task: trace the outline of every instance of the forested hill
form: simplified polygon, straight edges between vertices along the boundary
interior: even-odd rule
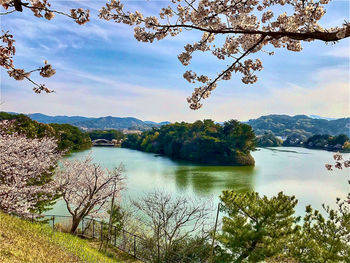
[[[38,113],[28,114],[31,119],[43,123],[48,124],[52,123],[65,124],[69,124],[77,127],[83,130],[104,130],[108,129],[125,130],[125,129],[132,130],[138,130],[143,131],[151,129],[154,127],[159,127],[162,125],[170,123],[168,122],[163,122],[159,123],[148,121],[143,121],[139,119],[131,117],[114,117],[110,116],[94,118],[93,117],[73,116],[49,116],[44,114]]]
[[[279,115],[274,114],[272,115],[262,116],[257,119],[252,119],[245,123],[251,125],[257,135],[261,135],[265,132],[273,132],[274,135],[286,137],[293,134],[301,135],[307,138],[317,134],[326,134],[334,136],[335,135],[344,134],[350,137],[350,118],[333,119],[329,118],[327,119],[317,116],[295,115],[297,116]],[[68,124],[75,126],[83,130],[107,130],[111,129],[120,130],[136,130],[143,131],[150,130],[155,127],[158,128],[163,125],[170,124],[169,122],[163,122],[143,121],[139,119],[131,117],[115,117],[109,116],[96,118],[79,116],[50,116],[39,113],[27,114],[32,120],[47,124],[51,123]]]
[[[84,150],[90,148],[92,144],[91,140],[88,134],[82,131],[76,127],[69,124],[59,124],[55,123],[47,124],[41,123],[34,120],[25,115],[21,114],[11,114],[4,112],[0,112],[0,121],[7,120],[14,122],[14,131],[25,135],[30,138],[55,137],[57,140],[58,149],[66,152]]]
[[[254,160],[249,151],[255,150],[256,140],[254,132],[250,126],[234,120],[226,122],[222,125],[218,124],[211,120],[205,120],[203,121],[197,121],[193,123],[187,123],[183,122],[179,123],[164,125],[157,129],[146,131],[141,134],[131,134],[122,142],[122,147],[160,154],[167,156],[174,159],[178,159],[208,164],[221,165],[254,165]]]
[[[274,134],[278,136],[288,136],[294,133],[299,133],[309,137],[316,134],[324,134],[335,135],[344,134],[350,137],[350,118],[344,118],[332,120],[320,119],[311,118],[305,115],[287,116],[289,115],[266,115],[268,116],[263,116],[257,119],[252,119],[247,122],[254,130],[257,135],[260,135],[267,131],[271,131]]]

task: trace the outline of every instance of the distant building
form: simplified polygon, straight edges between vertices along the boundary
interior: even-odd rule
[[[277,138],[283,141],[285,141],[287,138],[287,136],[276,136]]]
[[[139,130],[125,130],[127,129],[123,130],[123,133],[126,134],[140,134],[143,132]]]

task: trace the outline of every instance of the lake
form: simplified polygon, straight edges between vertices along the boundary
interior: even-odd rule
[[[94,161],[107,168],[112,168],[123,162],[125,168],[126,184],[127,188],[123,194],[123,202],[132,198],[136,198],[145,193],[157,189],[164,190],[170,192],[174,195],[183,195],[211,199],[214,203],[218,202],[220,193],[227,188],[242,192],[253,190],[268,196],[276,195],[280,190],[287,194],[296,196],[299,201],[297,208],[297,215],[303,215],[306,205],[310,204],[317,209],[321,209],[321,204],[325,203],[334,206],[336,197],[345,198],[349,189],[347,182],[349,174],[349,169],[330,172],[325,169],[324,163],[333,163],[333,153],[321,150],[312,150],[304,148],[290,147],[262,148],[252,153],[256,163],[256,167],[207,166],[185,162],[174,161],[166,157],[129,149],[109,147],[94,147],[90,150],[74,153],[66,158],[81,158],[90,153]],[[64,202],[58,202],[49,213],[54,214],[67,214]]]

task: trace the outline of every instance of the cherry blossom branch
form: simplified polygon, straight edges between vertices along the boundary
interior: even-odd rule
[[[17,69],[13,64],[13,57],[16,51],[14,44],[15,41],[8,31],[2,31],[3,35],[0,36],[0,40],[2,40],[0,47],[0,66],[8,70],[8,75],[16,80],[21,80],[25,79],[34,85],[33,89],[35,93],[40,93],[44,91],[49,94],[55,91],[46,88],[45,84],[39,84],[30,78],[30,74],[36,71],[40,71],[40,75],[47,78],[53,76],[56,71],[46,61],[44,66],[27,72],[23,69]],[[35,16],[40,18],[43,17],[48,20],[52,20],[56,14],[64,15],[72,19],[77,23],[81,25],[89,21],[89,10],[83,10],[82,8],[72,9],[70,14],[49,8],[51,6],[48,0],[28,0],[27,2],[23,2],[20,0],[6,0],[2,2],[2,7],[7,10],[10,6],[16,9],[6,12],[0,13],[0,15],[7,15],[16,11],[21,12],[23,11],[23,7],[32,10]],[[40,14],[45,11],[44,15]]]
[[[242,59],[248,55],[259,45],[263,42],[266,37],[267,36],[261,36],[260,40],[256,43],[239,57],[225,70],[221,73],[212,81],[204,88],[198,93],[199,92],[194,92],[191,97],[188,98],[188,102],[191,103],[189,108],[196,109],[197,109],[201,107],[200,101],[204,98],[205,98],[207,93],[212,90],[217,81],[221,79],[224,75],[232,71],[234,68],[240,61]]]
[[[7,12],[0,12],[0,15],[7,15],[17,11],[15,9]]]
[[[64,12],[48,8],[52,5],[46,0],[41,0],[33,1],[35,0],[30,0],[27,2],[23,2],[20,0],[13,0],[6,4],[3,4],[3,6],[6,10],[9,7],[14,6],[15,8],[16,9],[6,13],[2,13],[4,14],[9,14],[15,11],[23,12],[23,7],[31,10],[34,12],[34,16],[40,17],[44,17],[43,16],[40,12],[45,12],[44,16],[47,20],[49,20],[53,19],[55,15],[54,14],[58,14],[66,16],[73,19],[77,23],[82,25],[89,21],[89,10],[83,10],[82,8],[76,9],[71,9],[71,14],[68,14]],[[31,3],[32,5],[29,4]]]
[[[171,1],[172,5],[161,9],[158,14],[151,16],[145,16],[139,12],[124,11],[124,4],[118,0],[112,0],[100,9],[99,18],[107,20],[112,20],[118,23],[123,23],[134,27],[134,36],[138,41],[151,43],[156,40],[161,40],[168,36],[174,37],[186,30],[194,30],[203,33],[202,39],[195,43],[185,45],[185,51],[177,57],[185,67],[190,64],[194,51],[209,51],[220,60],[240,56],[239,62],[233,63],[212,81],[205,75],[198,76],[195,72],[187,71],[182,75],[189,83],[202,82],[207,86],[193,89],[196,96],[187,99],[191,109],[199,109],[202,105],[199,100],[207,98],[211,90],[215,89],[217,81],[231,79],[232,71],[243,73],[242,83],[251,84],[257,82],[257,76],[252,73],[263,68],[260,60],[253,61],[249,59],[242,61],[245,56],[241,57],[242,54],[255,53],[259,51],[266,52],[260,48],[247,53],[247,50],[257,42],[259,37],[264,37],[262,47],[271,44],[273,48],[285,48],[294,52],[300,52],[302,48],[301,41],[308,42],[316,40],[326,42],[335,42],[350,37],[350,24],[346,20],[341,27],[324,28],[318,23],[326,12],[325,7],[331,0],[263,0],[259,1],[239,0],[226,1],[222,0],[203,0],[195,1],[185,0]],[[227,36],[224,44],[220,41],[215,42],[215,37],[221,35]],[[269,8],[278,5],[280,14],[276,16]],[[295,11],[291,12],[288,6]],[[268,55],[273,55],[272,50]],[[283,8],[287,9],[283,14]],[[212,47],[207,43],[213,43]]]
[[[205,28],[193,25],[181,24],[166,25],[158,24],[154,24],[150,23],[150,27],[151,26],[162,28],[182,28],[193,29],[204,32],[216,34],[239,34],[256,35],[269,36],[274,39],[278,39],[283,37],[287,37],[291,39],[298,40],[309,40],[307,39],[321,40],[325,42],[334,42],[350,37],[350,25],[348,21],[344,23],[345,30],[342,28],[335,32],[323,32],[319,31],[309,32],[299,32],[277,31],[272,31],[250,30],[232,28],[218,29]]]
[[[333,171],[333,168],[341,170],[341,169],[346,168],[350,168],[350,158],[346,160],[346,159],[342,158],[344,157],[339,153],[337,153],[333,155],[333,158],[335,162],[335,164],[325,164],[326,169],[330,171]],[[350,174],[349,172],[349,177],[348,182],[349,186],[349,190],[347,203],[350,204]]]
[[[50,64],[47,64],[43,67],[39,68],[26,72],[22,69],[16,69],[13,65],[9,64],[7,66],[12,69],[8,71],[9,76],[14,78],[16,80],[21,80],[26,79],[30,82],[35,86],[33,89],[36,93],[42,93],[40,92],[44,91],[47,93],[52,93],[55,91],[49,89],[45,87],[45,84],[39,84],[34,81],[29,77],[31,73],[38,71],[40,71],[40,75],[44,77],[50,77],[55,74],[56,71],[54,70]]]

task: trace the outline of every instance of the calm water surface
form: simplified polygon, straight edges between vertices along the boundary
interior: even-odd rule
[[[241,192],[253,190],[271,197],[282,190],[287,194],[296,196],[299,200],[296,214],[303,215],[305,206],[309,204],[320,210],[322,202],[333,206],[336,197],[346,197],[348,190],[347,182],[349,174],[348,169],[340,171],[329,172],[324,168],[324,163],[332,163],[332,157],[333,153],[320,150],[311,150],[303,148],[285,147],[259,149],[252,153],[256,162],[256,167],[250,167],[206,166],[183,162],[174,161],[166,157],[123,148],[101,147],[94,147],[90,150],[76,153],[67,158],[82,158],[90,153],[94,161],[107,168],[112,168],[124,163],[127,189],[123,192],[123,200],[129,200],[129,198],[136,198],[145,193],[157,189],[166,190],[175,195],[187,195],[211,199],[214,203],[218,203],[218,197],[223,190],[232,189]],[[58,202],[50,213],[61,214],[67,214],[64,202]]]

